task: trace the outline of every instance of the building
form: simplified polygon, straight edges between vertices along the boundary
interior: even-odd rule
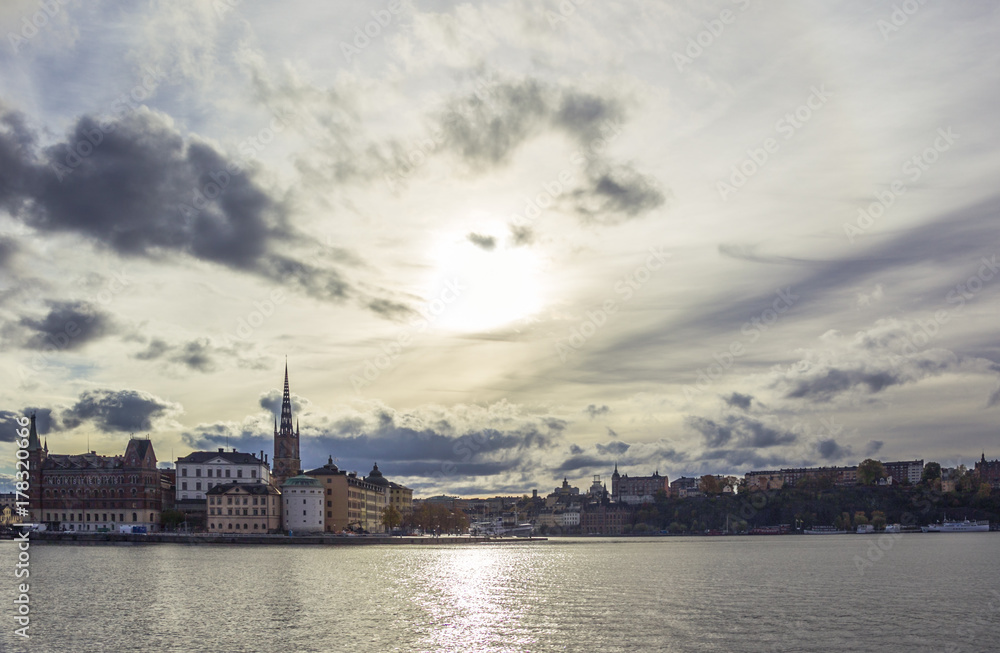
[[[914,485],[920,482],[922,478],[924,464],[924,460],[916,460],[912,461],[885,462],[883,465],[888,475],[897,483]]]
[[[693,477],[686,477],[682,476],[669,484],[669,491],[672,496],[679,498],[685,498],[693,496],[701,496],[702,493],[699,488],[700,479]]]
[[[282,512],[282,526],[285,531],[290,531],[294,533],[320,533],[324,531],[324,489],[322,484],[318,479],[305,475],[297,475],[287,479],[281,486]]]
[[[658,492],[663,491],[669,496],[672,489],[667,476],[660,476],[656,470],[651,476],[640,476],[630,477],[626,474],[620,474],[616,463],[612,478],[612,498],[615,502],[632,504],[653,503]]]
[[[631,512],[626,506],[619,504],[608,504],[602,503],[589,506],[579,513],[579,524],[581,533],[587,535],[619,535],[623,533],[626,525],[631,524]]]
[[[841,486],[851,486],[857,484],[857,466],[839,467],[791,468],[786,469],[765,471],[752,471],[745,474],[745,479],[748,490],[773,490],[788,486],[795,486],[801,479],[828,479],[832,485]],[[899,465],[912,465],[908,461]]]
[[[47,444],[41,445],[37,432],[35,418],[32,414],[29,424],[28,448],[30,521],[44,523],[51,529],[86,531],[118,530],[122,526],[143,527],[150,531],[159,530],[162,505],[161,480],[151,440],[130,437],[123,454],[118,456],[97,455],[94,451],[78,455],[49,454]]]
[[[388,505],[392,506],[402,515],[410,513],[413,509],[412,500],[413,490],[395,482],[390,481],[389,488]]]
[[[280,418],[280,426],[276,417],[274,433],[273,484],[280,486],[287,479],[300,473],[301,468],[298,423],[293,432],[287,361],[286,363],[283,394]]]
[[[236,483],[271,483],[271,476],[269,467],[263,452],[258,456],[233,450],[228,452],[220,447],[217,452],[197,451],[177,459],[176,464],[177,501],[205,500],[207,492],[215,486]]]
[[[981,482],[986,482],[990,484],[993,489],[1000,489],[1000,460],[987,461],[985,457],[985,452],[983,452],[981,460],[976,462],[974,469],[975,473],[979,476]]]
[[[370,533],[383,531],[382,513],[389,500],[387,490],[391,489],[392,483],[383,478],[376,464],[368,478],[358,478],[357,473],[339,469],[330,455],[327,463],[322,467],[305,472],[304,475],[317,479],[323,489],[324,532],[341,532],[347,530],[363,530]],[[412,511],[412,490],[398,486],[403,489],[398,492],[399,506],[408,507],[408,511]],[[386,483],[373,482],[380,478]]]
[[[281,529],[281,495],[277,489],[266,483],[233,483],[217,484],[207,491],[207,530],[212,533],[228,533],[259,534],[277,532]]]

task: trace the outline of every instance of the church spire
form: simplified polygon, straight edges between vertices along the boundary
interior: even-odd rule
[[[27,450],[30,451],[42,449],[39,439],[36,427],[36,416],[33,412],[30,417],[30,424]]]

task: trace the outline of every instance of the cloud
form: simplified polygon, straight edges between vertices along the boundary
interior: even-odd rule
[[[841,460],[854,454],[850,446],[842,445],[830,438],[821,440],[815,444],[817,452],[822,459],[829,462]]]
[[[529,225],[508,224],[511,235],[511,244],[515,247],[526,246],[534,244],[536,237],[535,233]]]
[[[569,449],[571,454],[576,455],[582,454],[585,450],[583,448],[575,444],[571,444]]]
[[[180,405],[160,398],[147,392],[135,390],[102,390],[89,390],[82,393],[75,404],[60,415],[64,428],[74,428],[86,421],[92,422],[101,432],[134,432],[154,430],[154,423],[161,419],[183,412]]]
[[[872,456],[876,454],[883,448],[884,442],[880,440],[872,440],[867,444],[865,451],[865,456],[868,457]]]
[[[660,189],[657,181],[651,177],[640,173],[627,164],[619,164],[588,171],[588,186],[575,189],[569,195],[573,209],[584,221],[609,225],[616,224],[642,215],[663,205],[667,199],[665,192]]]
[[[77,350],[89,343],[119,332],[119,328],[110,314],[85,301],[48,301],[49,312],[40,318],[21,316],[19,324],[23,331],[22,346],[39,349],[53,347],[60,350]]]
[[[137,360],[152,361],[158,360],[193,372],[208,373],[218,371],[223,360],[232,361],[238,368],[265,369],[270,366],[270,360],[256,353],[255,344],[228,339],[223,345],[210,338],[205,337],[172,344],[160,338],[152,338],[144,349],[132,355]]]
[[[596,448],[599,453],[605,455],[620,455],[625,453],[630,448],[630,444],[619,441],[612,441],[605,444],[596,443]]]
[[[0,184],[0,204],[25,224],[41,232],[71,232],[124,256],[159,258],[169,255],[183,255],[249,273],[324,300],[341,301],[357,293],[333,265],[317,265],[308,261],[353,260],[346,252],[323,246],[292,228],[290,204],[264,187],[252,159],[232,160],[198,137],[184,138],[167,116],[143,108],[111,122],[88,114],[81,117],[63,142],[39,150],[21,115],[7,110],[0,119],[0,165],[4,171]],[[97,139],[101,139],[82,156],[72,148]],[[362,303],[378,313],[389,305]]]
[[[739,408],[743,410],[747,410],[749,409],[754,398],[752,395],[739,393],[734,391],[730,396],[722,398],[728,406]]]
[[[687,416],[684,421],[686,427],[702,435],[706,446],[710,448],[715,448],[730,444],[736,444],[741,447],[764,448],[794,443],[799,439],[797,434],[779,427],[766,425],[763,421],[740,414],[730,414],[724,416],[721,423],[699,416]]]
[[[590,419],[594,419],[597,417],[605,415],[609,413],[611,409],[607,405],[603,405],[598,406],[594,404],[589,404],[585,410],[585,412],[589,415]]]
[[[492,236],[484,235],[476,233],[469,233],[466,238],[475,245],[486,251],[493,251],[496,246],[496,238]]]

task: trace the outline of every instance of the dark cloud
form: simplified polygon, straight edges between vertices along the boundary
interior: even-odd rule
[[[273,415],[280,417],[281,407],[283,396],[283,390],[273,389],[265,393],[262,393],[259,398],[259,405]],[[340,433],[357,433],[364,426],[364,422],[360,420],[341,422],[337,424],[337,428]],[[301,413],[309,402],[293,392],[290,392],[290,398],[293,415]]]
[[[749,409],[754,398],[752,395],[738,393],[734,391],[727,397],[723,398],[727,405],[744,410],[748,410]]]
[[[162,339],[154,338],[149,343],[145,350],[139,352],[133,355],[134,358],[141,360],[154,360],[159,358],[171,350],[171,346]]]
[[[820,440],[816,445],[816,450],[820,457],[825,461],[829,462],[841,460],[853,454],[851,447],[840,444],[830,437],[829,439]]]
[[[168,120],[144,108],[110,123],[91,116],[81,116],[65,141],[39,151],[19,114],[7,111],[0,118],[0,203],[18,219],[41,232],[72,232],[124,256],[158,257],[181,254],[257,275],[319,298],[340,301],[353,294],[350,286],[338,270],[306,261],[344,259],[344,253],[334,248],[325,248],[296,231],[291,224],[289,203],[264,188],[251,160],[233,161],[197,138],[185,139]]]
[[[615,438],[619,437],[619,435],[615,430],[610,427],[606,427],[607,432],[609,436]]]
[[[588,185],[574,190],[568,195],[573,209],[585,222],[592,222],[602,224],[616,224],[642,215],[664,204],[668,196],[661,190],[657,181],[650,176],[641,174],[625,163],[588,172]]]
[[[31,414],[27,412],[17,412],[6,410],[0,410],[0,442],[11,442],[18,438],[17,429],[28,428],[20,424],[17,420],[21,418],[26,418]]]
[[[563,473],[574,472],[582,469],[605,468],[609,467],[609,461],[604,459],[598,458],[588,455],[576,455],[567,459],[553,469],[553,473]]]
[[[578,455],[584,452],[583,448],[575,444],[571,444],[569,450],[572,455]]]
[[[466,238],[476,246],[486,251],[493,251],[496,246],[496,238],[492,236],[484,235],[476,233],[469,233]]]
[[[617,456],[625,453],[629,449],[631,445],[627,443],[619,441],[612,441],[605,444],[598,443],[596,446],[597,451],[601,454],[606,455],[613,455]]]
[[[10,236],[5,234],[0,234],[0,269],[8,270],[13,269],[13,265],[15,258],[21,250],[21,247],[17,240]]]
[[[797,442],[798,436],[794,432],[770,426],[759,420],[740,414],[730,414],[723,417],[722,423],[699,416],[689,416],[685,418],[685,425],[703,436],[706,447],[715,448],[730,444],[734,444],[744,448],[765,448]]]
[[[589,416],[592,419],[609,413],[611,409],[606,405],[602,405],[598,406],[594,404],[589,404],[585,410],[585,411]]]
[[[119,329],[111,315],[84,301],[48,301],[49,312],[40,318],[22,316],[18,322],[25,332],[24,346],[39,349],[51,347],[61,350],[76,350],[93,341],[117,333]]]
[[[868,444],[865,450],[865,456],[868,457],[872,456],[876,454],[883,448],[884,442],[880,440],[871,440]]]
[[[61,417],[64,427],[73,429],[85,421],[91,421],[102,432],[135,432],[152,430],[154,421],[179,411],[179,405],[162,399],[146,392],[134,390],[89,390],[82,393],[76,403],[70,408],[62,412]]]

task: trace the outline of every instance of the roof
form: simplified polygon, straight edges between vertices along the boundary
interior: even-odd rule
[[[312,486],[317,487],[323,487],[320,481],[310,476],[301,474],[287,479],[282,485],[282,487],[289,486],[295,486],[308,487]]]
[[[258,483],[229,483],[214,486],[206,492],[206,495],[217,495],[224,494],[235,489],[238,489],[252,495],[269,494],[279,494],[279,491],[268,483],[256,482]]]
[[[208,451],[196,451],[177,459],[176,463],[203,464],[214,459],[220,459],[225,462],[231,464],[263,464],[263,461],[253,454],[240,452],[228,452],[220,450],[212,452]]]

